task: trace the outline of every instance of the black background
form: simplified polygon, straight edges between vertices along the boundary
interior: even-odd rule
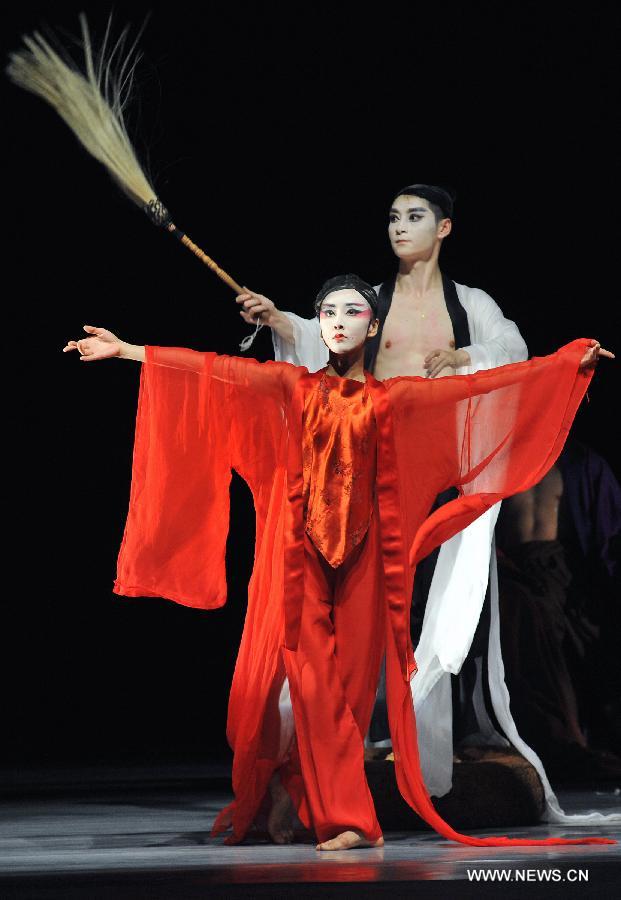
[[[557,14],[541,3],[379,4],[363,13],[359,7],[290,4],[284,11],[269,3],[116,4],[115,22],[139,24],[151,8],[129,121],[136,145],[175,221],[237,279],[303,315],[324,278],[352,270],[376,284],[395,268],[385,231],[388,205],[396,189],[413,181],[448,182],[458,191],[454,231],[443,251],[443,269],[457,281],[483,288],[518,322],[533,355],[547,353],[577,336],[598,336],[606,346],[621,352],[618,324],[618,14],[613,3],[566,3]],[[4,80],[2,86],[4,247],[5,469],[5,550],[2,758],[7,762],[82,762],[220,757],[225,751],[224,730],[228,689],[244,613],[246,581],[252,564],[253,514],[246,487],[235,481],[229,547],[230,602],[223,610],[207,614],[158,600],[125,600],[110,590],[127,504],[139,366],[118,362],[89,366],[59,351],[86,323],[106,326],[132,342],[179,345],[234,353],[247,330],[226,287],[126,200],[50,109]],[[619,379],[617,362],[601,369],[576,423],[576,433],[621,470],[617,448]],[[78,10],[86,8],[95,36],[102,34],[109,9],[106,3],[23,3],[4,13],[3,54],[19,46],[20,35],[45,23],[76,35]],[[255,345],[259,358],[270,357],[270,337],[264,331]]]

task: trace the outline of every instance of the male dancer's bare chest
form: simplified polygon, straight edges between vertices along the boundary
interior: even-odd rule
[[[374,370],[375,377],[381,380],[401,375],[416,376],[425,376],[424,359],[432,351],[438,349],[455,349],[455,340],[452,323],[443,292],[438,291],[429,294],[422,298],[417,298],[395,292],[383,329]],[[442,374],[451,374],[453,370],[445,369]]]

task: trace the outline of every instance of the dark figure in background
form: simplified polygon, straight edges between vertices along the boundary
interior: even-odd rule
[[[553,776],[560,780],[621,779],[619,715],[621,689],[619,580],[619,536],[621,532],[621,488],[606,462],[598,454],[577,442],[570,442],[556,465],[537,486],[504,502],[497,531],[501,637],[505,671],[514,716],[527,742],[535,749]]]

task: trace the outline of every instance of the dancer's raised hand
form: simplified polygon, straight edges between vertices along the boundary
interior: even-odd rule
[[[77,350],[80,354],[80,361],[95,361],[108,358],[121,356],[123,343],[120,339],[109,330],[85,324],[84,330],[90,336],[76,341],[70,340],[64,348],[63,352]]]
[[[602,348],[598,341],[592,340],[589,347],[586,351],[580,363],[580,367],[581,369],[594,367],[600,357],[615,359],[615,355],[611,352]]]

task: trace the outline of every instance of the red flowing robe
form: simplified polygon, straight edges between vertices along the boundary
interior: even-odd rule
[[[233,781],[235,800],[216,821],[215,833],[233,825],[232,843],[242,840],[255,817],[277,764],[278,740],[266,739],[264,725],[268,702],[282,670],[282,651],[296,651],[304,598],[305,493],[303,455],[306,402],[310,392],[316,390],[323,375],[284,363],[267,363],[176,348],[148,347],[141,377],[129,512],[119,558],[115,592],[128,596],[157,596],[204,609],[221,607],[226,601],[225,548],[229,522],[229,481],[233,468],[250,485],[256,512],[255,562],[248,590],[248,607],[230,695],[227,735],[234,752]],[[400,377],[381,382],[366,374],[376,426],[377,452],[376,492],[387,619],[386,638],[387,701],[399,791],[412,808],[443,836],[471,845],[486,846],[612,842],[602,838],[525,840],[503,837],[477,838],[456,833],[437,813],[422,782],[409,680],[415,668],[409,628],[410,597],[417,562],[503,498],[527,489],[539,481],[557,459],[592,373],[578,370],[589,341],[577,340],[549,356],[465,376],[432,379]],[[461,496],[427,516],[436,495],[454,484]]]

